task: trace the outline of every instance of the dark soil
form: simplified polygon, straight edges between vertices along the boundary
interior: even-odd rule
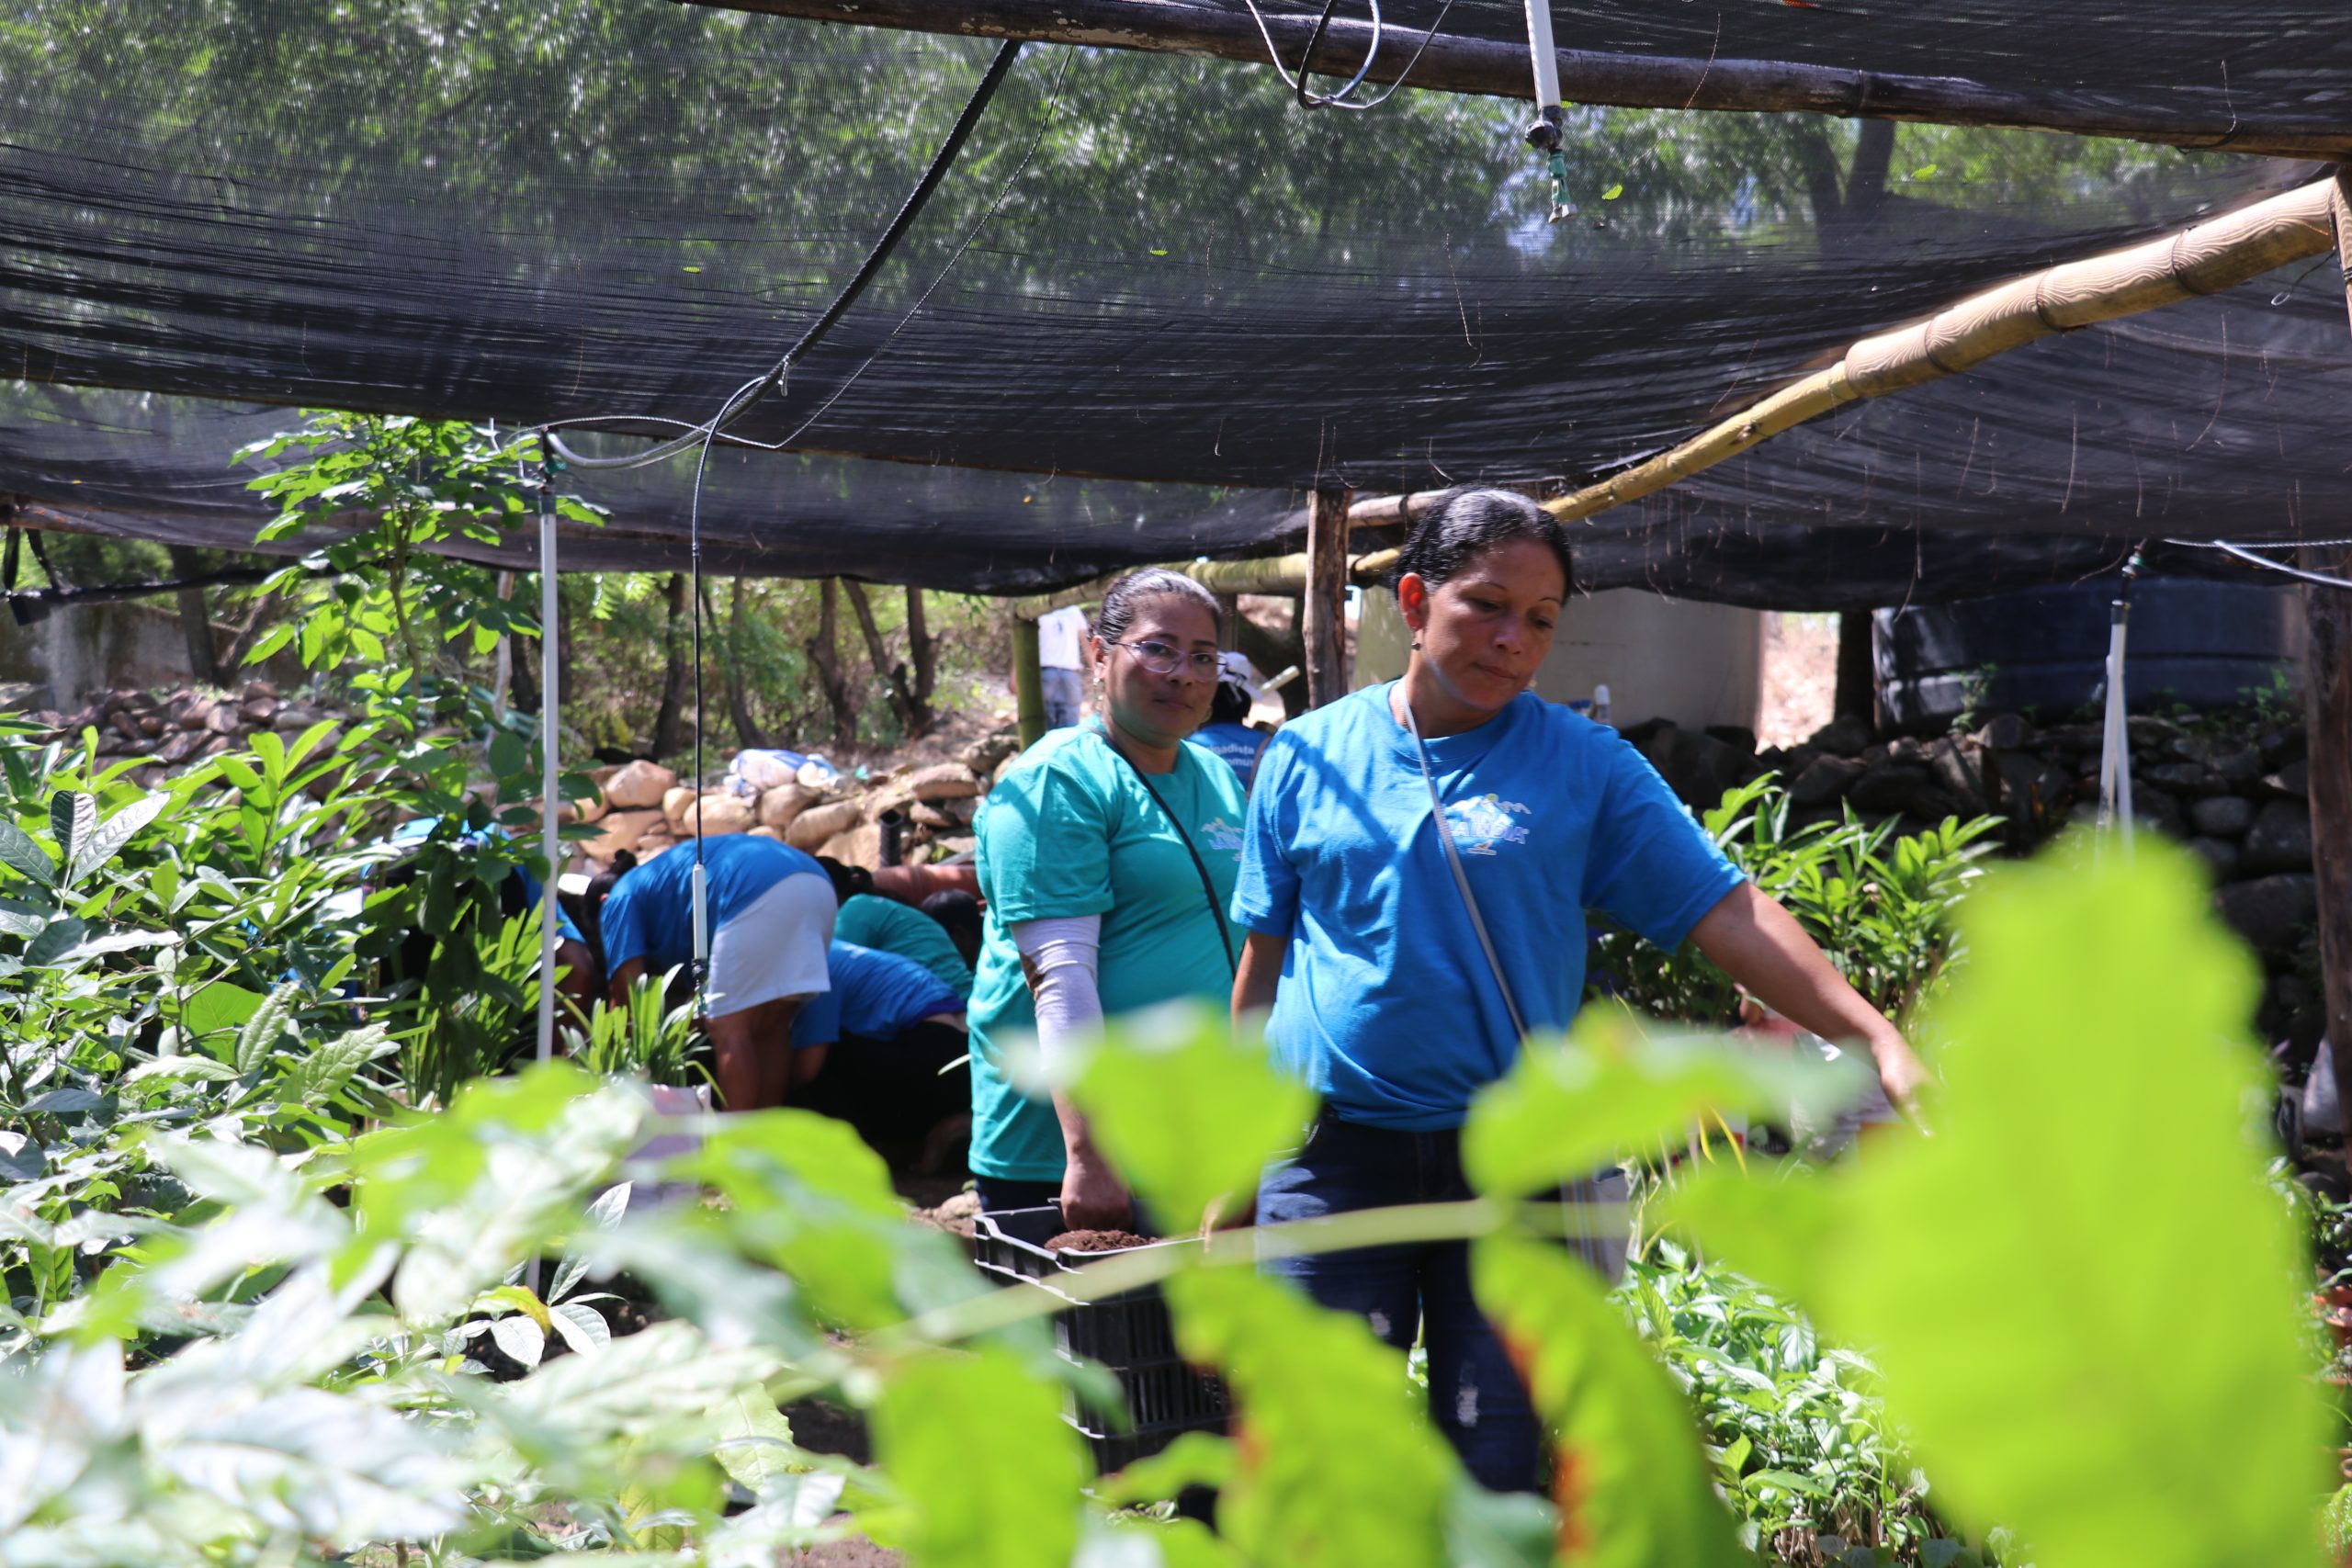
[[[1106,1253],[1151,1245],[1161,1238],[1142,1235],[1124,1230],[1076,1230],[1060,1234],[1049,1239],[1046,1245],[1046,1250],[1082,1253]]]
[[[861,1413],[819,1399],[808,1399],[784,1405],[783,1413],[791,1424],[794,1444],[811,1452],[840,1456],[860,1464],[871,1463],[871,1446],[865,1421]]]

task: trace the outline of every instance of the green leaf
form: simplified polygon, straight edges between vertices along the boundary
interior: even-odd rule
[[[1204,1009],[1176,1007],[1121,1020],[1100,1048],[1086,1055],[1070,1092],[1087,1114],[1092,1134],[1115,1167],[1174,1231],[1191,1230],[1218,1199],[1253,1197],[1260,1173],[1270,1156],[1296,1145],[1313,1112],[1312,1095],[1297,1080],[1276,1072],[1261,1042],[1237,1042],[1227,1017]]]
[[[1061,1396],[1051,1384],[1032,1377],[1012,1352],[991,1348],[971,1355],[938,1351],[900,1364],[871,1416],[876,1459],[907,1500],[898,1533],[911,1559],[933,1568],[1029,1568],[1069,1561],[1078,1542],[1080,1487],[1087,1471],[1078,1435],[1062,1418]]]
[[[1238,1460],[1232,1440],[1202,1430],[1182,1433],[1161,1452],[1133,1461],[1114,1475],[1100,1480],[1093,1490],[1099,1500],[1114,1506],[1158,1502],[1174,1498],[1186,1488],[1196,1486],[1221,1488],[1230,1483]]]
[[[1613,183],[1602,193],[1601,199],[1605,201],[1613,201],[1620,198],[1623,195],[1624,186],[1622,183]]]
[[[540,1363],[545,1350],[547,1331],[540,1322],[526,1314],[518,1313],[491,1320],[489,1330],[491,1337],[503,1354],[526,1369],[535,1368]]]
[[[1478,1299],[1513,1349],[1513,1362],[1527,1370],[1533,1401],[1556,1436],[1554,1495],[1559,1508],[1560,1562],[1584,1568],[1634,1568],[1671,1562],[1680,1568],[1728,1568],[1750,1562],[1713,1491],[1713,1467],[1705,1455],[1690,1407],[1673,1379],[1650,1356],[1607,1299],[1599,1278],[1578,1259],[1549,1244],[1494,1235],[1473,1243],[1473,1277]]]
[[[313,1107],[322,1107],[340,1094],[368,1063],[394,1054],[400,1046],[381,1023],[364,1026],[330,1038],[293,1059],[279,1077],[277,1089],[283,1098]]]
[[[52,920],[28,945],[23,956],[24,964],[34,967],[53,965],[61,962],[85,939],[87,923],[78,918],[63,917]]]
[[[1556,1511],[1540,1497],[1523,1494],[1498,1494],[1487,1491],[1465,1477],[1460,1478],[1449,1497],[1445,1526],[1446,1562],[1453,1568],[1549,1568],[1559,1527]]]
[[[493,774],[503,779],[526,772],[530,762],[527,748],[521,739],[509,730],[498,729],[492,734],[488,748],[488,761]]]
[[[1939,165],[1933,162],[1919,166],[1911,171],[1910,179],[1922,180],[1933,177],[1939,171]]]
[[[55,886],[57,879],[57,868],[47,851],[22,830],[14,821],[0,817],[0,862],[45,886]]]
[[[293,1003],[300,991],[299,982],[288,981],[277,986],[248,1019],[240,1032],[232,1060],[241,1073],[253,1073],[262,1067],[290,1020]]]
[[[35,904],[19,899],[0,899],[0,935],[28,938],[37,935],[44,929],[55,912],[54,906]]]
[[[120,808],[86,836],[68,856],[65,881],[69,886],[112,860],[138,831],[153,821],[172,802],[168,794],[150,793]]]
[[[719,1441],[713,1455],[730,1479],[763,1502],[802,1464],[797,1451],[793,1446],[793,1427],[773,1400],[757,1388],[738,1392],[719,1405]]]
[[[1662,1141],[1679,1145],[1705,1112],[1779,1111],[1794,1103],[1815,1109],[1839,1102],[1850,1090],[1850,1074],[1712,1040],[1648,1036],[1632,1014],[1620,1008],[1586,1008],[1566,1043],[1531,1039],[1509,1076],[1478,1094],[1461,1138],[1464,1170],[1474,1186],[1489,1196],[1527,1196],[1616,1163],[1628,1153],[1655,1151]]]
[[[1826,1332],[1870,1348],[1883,1372],[1887,1415],[1911,1433],[1942,1514],[1976,1532],[2011,1527],[2041,1562],[2108,1568],[2313,1563],[2309,1506],[2329,1479],[2323,1414],[2303,1347],[2308,1310],[2294,1281],[2311,1275],[2287,1213],[2263,1183],[2267,1155],[2245,1108],[2272,1092],[2245,1034],[2259,972],[2214,919],[2199,876],[2179,852],[2144,839],[2132,863],[2085,864],[2081,844],[1985,878],[1960,921],[1972,960],[1934,1021],[1947,1087],[1929,1114],[1935,1135],[1883,1137],[1858,1167],[1819,1183],[1821,1213],[1798,1236],[1805,1293]],[[1751,1237],[1735,1224],[1701,1227],[1709,1247],[1744,1268]]]
[[[1415,1568],[1442,1561],[1443,1527],[1451,1491],[1461,1472],[1452,1452],[1431,1429],[1404,1373],[1402,1354],[1378,1340],[1361,1318],[1321,1310],[1286,1283],[1238,1269],[1205,1269],[1177,1275],[1166,1287],[1185,1359],[1221,1367],[1237,1398],[1239,1463],[1219,1503],[1219,1530],[1252,1562],[1302,1568]]]
[[[263,995],[223,979],[209,983],[189,996],[180,1013],[182,1031],[192,1039],[198,1039],[223,1030],[238,1028],[251,1019],[266,999]]]
[[[96,818],[96,801],[91,795],[62,790],[52,796],[51,802],[51,826],[52,837],[65,863],[71,866],[95,828]]]

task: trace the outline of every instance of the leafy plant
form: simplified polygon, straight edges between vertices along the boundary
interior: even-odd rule
[[[584,1029],[576,1024],[567,1029],[568,1055],[589,1072],[605,1077],[628,1077],[661,1085],[690,1086],[696,1081],[712,1081],[700,1055],[691,999],[671,1007],[666,1000],[679,970],[674,968],[660,976],[641,974],[631,985],[624,1004],[600,1006],[587,1018]]]
[[[1701,820],[1712,840],[1759,888],[1789,909],[1857,989],[1877,1009],[1901,1021],[1935,987],[1958,953],[1951,920],[1958,900],[1982,871],[1976,863],[1989,852],[1998,818],[1947,818],[1933,829],[1898,838],[1894,818],[1868,826],[1848,807],[1841,821],[1791,828],[1792,806],[1786,789],[1768,776],[1730,790]],[[1619,926],[1597,925],[1593,991],[1661,1019],[1728,1025],[1737,1019],[1737,992],[1729,978],[1690,944],[1665,954]]]

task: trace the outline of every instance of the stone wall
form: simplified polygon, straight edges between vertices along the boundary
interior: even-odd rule
[[[2096,819],[2102,732],[2096,721],[2041,725],[2005,713],[1965,733],[1928,739],[1880,740],[1858,720],[1837,720],[1797,746],[1758,751],[1751,733],[1725,728],[1690,731],[1656,719],[1623,731],[1693,808],[1716,804],[1724,790],[1770,772],[1789,788],[1795,822],[1836,820],[1849,805],[1870,822],[1896,817],[1909,832],[1952,816],[1999,815],[2007,849],[2029,852],[2065,827]],[[2212,871],[2218,912],[2263,958],[2267,978],[2258,1025],[2267,1042],[2286,1042],[2292,1063],[2308,1060],[2324,1027],[2316,953],[2316,903],[2304,737],[2301,726],[2245,715],[2208,714],[2183,720],[2140,715],[2128,719],[2135,812],[2139,825],[2187,844]]]

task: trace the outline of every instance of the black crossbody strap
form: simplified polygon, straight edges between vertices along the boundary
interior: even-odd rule
[[[1152,784],[1149,775],[1140,769],[1110,737],[1106,730],[1095,731],[1114,754],[1125,762],[1159,808],[1175,829],[1191,859],[1199,879],[1230,971],[1238,976],[1238,963],[1224,912],[1208,869],[1187,829]]]

